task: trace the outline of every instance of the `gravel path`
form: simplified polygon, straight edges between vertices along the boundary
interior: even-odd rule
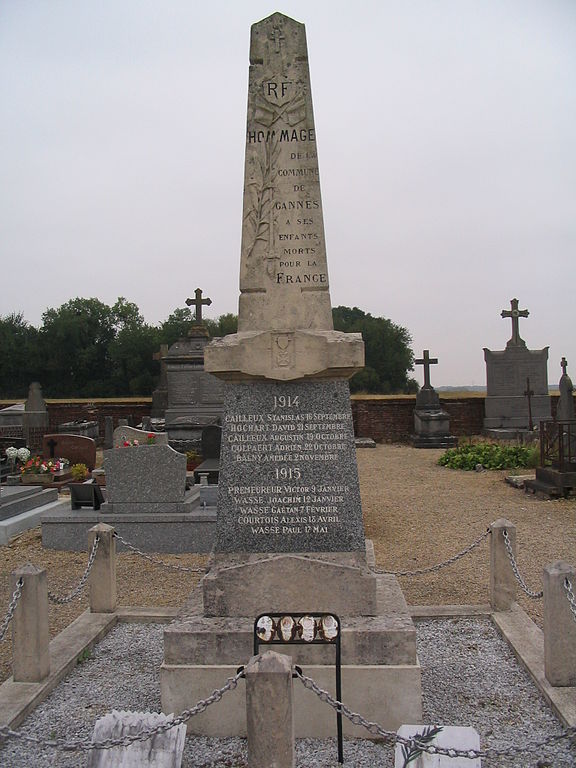
[[[417,621],[419,655],[423,670],[424,722],[436,724],[474,726],[480,734],[482,747],[507,748],[512,745],[534,744],[563,731],[527,674],[519,667],[507,645],[487,618]],[[162,625],[120,624],[94,650],[91,658],[83,662],[21,726],[21,732],[42,738],[90,740],[95,720],[113,708],[139,711],[160,709],[158,672],[162,657]],[[243,739],[214,739],[191,737],[186,742],[183,768],[241,767],[246,765],[246,745]],[[85,765],[85,754],[69,753],[12,739],[0,751],[0,765],[15,768],[75,768]],[[512,757],[483,759],[483,768],[568,768],[576,764],[576,747],[565,740],[550,747],[540,748]],[[361,768],[377,765],[390,768],[394,765],[393,750],[384,744],[363,740],[346,740],[344,746],[345,766]],[[297,741],[297,767],[336,766],[336,740],[306,740]]]

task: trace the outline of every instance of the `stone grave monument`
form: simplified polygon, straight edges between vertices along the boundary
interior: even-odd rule
[[[414,433],[411,437],[412,444],[418,448],[448,448],[457,445],[457,438],[450,434],[449,415],[442,407],[437,393],[430,383],[430,366],[438,363],[438,359],[429,357],[429,350],[424,350],[423,358],[415,360],[415,364],[424,366],[424,384],[417,394],[414,415]]]
[[[199,489],[187,488],[186,457],[168,446],[166,433],[148,433],[129,426],[121,425],[114,430],[113,448],[104,451],[106,499],[99,509],[75,509],[73,501],[70,508],[51,511],[42,516],[42,543],[45,548],[68,550],[85,550],[86,533],[93,525],[103,522],[113,526],[121,536],[140,549],[155,552],[209,552],[213,545],[216,523],[216,511],[201,505]]]
[[[30,383],[30,385],[27,399],[25,405],[23,416],[23,434],[27,445],[33,453],[37,453],[41,451],[43,436],[48,431],[49,419],[46,404],[43,397],[41,385],[37,382]]]
[[[202,320],[202,307],[211,304],[211,299],[202,297],[202,289],[196,289],[194,299],[186,299],[187,305],[195,307],[195,320],[186,338],[181,339],[171,346],[167,353],[165,360],[167,381],[168,403],[165,415],[165,428],[171,445],[179,450],[200,450],[201,435],[203,427],[220,421],[223,405],[223,386],[221,381],[206,371],[204,364],[204,350],[209,341],[209,334]]]
[[[538,350],[529,350],[519,331],[519,318],[529,316],[529,310],[520,310],[518,299],[511,299],[511,310],[502,310],[501,317],[512,319],[512,335],[503,351],[494,351],[484,348],[487,377],[487,388],[485,404],[484,432],[494,437],[513,438],[530,429],[531,422],[536,425],[542,420],[551,419],[551,409],[547,371],[548,347]]]
[[[165,630],[161,686],[163,711],[180,711],[209,694],[253,655],[253,623],[261,612],[306,612],[308,620],[286,616],[279,624],[305,634],[334,612],[342,621],[342,691],[347,705],[392,729],[421,718],[421,684],[414,627],[396,578],[372,572],[373,553],[364,536],[348,381],[365,363],[361,334],[347,334],[333,330],[316,143],[304,25],[276,12],[251,28],[250,62],[238,333],[214,341],[205,348],[205,368],[225,382],[217,535],[209,572],[191,595],[181,617]],[[243,685],[220,701],[217,712],[208,711],[188,722],[192,732],[223,736],[247,732]],[[297,736],[323,736],[335,734],[335,714],[301,685],[295,688],[295,727]],[[291,645],[282,647],[311,676],[334,693],[334,647]],[[363,738],[367,732],[345,723],[346,732]]]

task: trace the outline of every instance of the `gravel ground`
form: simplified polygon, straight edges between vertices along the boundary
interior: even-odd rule
[[[539,590],[542,566],[560,559],[573,563],[576,550],[576,500],[543,501],[505,485],[503,472],[474,473],[449,470],[436,464],[443,451],[414,449],[408,446],[384,445],[357,451],[364,519],[367,534],[374,542],[377,565],[388,570],[413,570],[442,562],[474,541],[493,520],[504,516],[517,525],[518,561],[523,576],[532,589]],[[494,710],[494,734],[500,734],[513,716],[533,739],[539,738],[536,725],[543,702],[527,711],[522,706],[524,695],[512,704],[504,697],[502,707],[495,708],[504,685],[502,665],[498,660],[493,684],[486,684],[491,656],[500,660],[508,649],[489,626],[498,650],[480,650],[474,646],[482,632],[472,628],[473,640],[465,633],[465,623],[427,622],[419,625],[420,649],[426,691],[425,710],[428,720],[456,724],[474,724],[471,718]],[[79,723],[87,716],[84,737],[90,736],[95,718],[112,707],[157,708],[158,685],[153,676],[161,661],[161,648],[152,642],[155,630],[135,625],[114,630],[114,635],[99,646],[94,659],[104,658],[115,671],[112,681],[106,684],[99,704],[99,686],[92,684],[84,701],[68,708],[60,734],[71,735],[70,722]],[[409,605],[488,603],[489,561],[488,546],[486,541],[472,553],[439,573],[399,580]],[[28,561],[47,569],[49,588],[58,594],[67,594],[77,583],[87,563],[87,553],[56,552],[42,549],[40,530],[35,528],[0,549],[0,606],[7,606],[10,598],[10,572]],[[124,605],[182,605],[198,577],[161,569],[133,554],[119,554],[117,566],[119,602]],[[468,638],[470,647],[464,656],[482,688],[458,691],[455,685],[473,683],[475,678],[439,675],[436,670],[448,648],[451,652]],[[50,606],[51,635],[58,633],[88,606],[85,595],[64,606]],[[576,756],[548,760],[548,752],[513,760],[508,759],[483,765],[521,766],[576,765]],[[209,746],[209,755],[221,754],[220,765],[242,765],[235,740]],[[48,752],[45,762],[12,762],[0,752],[0,765],[84,765],[79,757],[58,756],[73,762],[54,762],[54,752]],[[359,741],[363,757],[349,757],[349,765],[373,765],[381,759],[369,753],[382,747]],[[11,644],[9,635],[0,645],[0,680],[10,675]],[[161,555],[163,561],[189,566],[206,564],[206,556],[192,555]],[[541,601],[533,601],[519,593],[518,602],[541,627]],[[329,765],[332,746],[300,744],[300,750],[317,758],[325,754]],[[211,764],[197,738],[186,750],[202,756],[187,765]],[[509,689],[525,690],[526,678],[509,657],[519,678],[510,681]],[[429,643],[431,657],[427,657],[426,627],[432,626],[439,633],[437,641]],[[135,632],[132,639],[118,641],[120,651],[113,648],[117,632]],[[491,743],[490,725],[477,724],[484,743]],[[433,663],[437,680],[431,689],[428,675]],[[132,680],[124,669],[127,656],[132,659]],[[440,628],[453,626],[454,639],[440,633]],[[132,651],[140,641],[148,650],[143,654]],[[90,672],[92,661],[78,668],[78,673]],[[345,755],[354,755],[355,742],[349,742]],[[390,757],[383,757],[381,765],[393,764]],[[151,692],[142,691],[142,685],[152,685]],[[128,701],[133,692],[138,692],[133,704]],[[445,674],[456,661],[451,657]],[[72,677],[54,695],[72,683]],[[38,730],[50,734],[52,726]],[[301,761],[300,765],[322,764]]]
[[[527,674],[519,667],[507,645],[487,618],[417,621],[418,646],[423,672],[424,722],[436,724],[473,726],[480,734],[482,747],[505,749],[511,746],[535,744],[563,730]],[[90,740],[95,720],[113,708],[139,711],[160,709],[158,672],[162,657],[162,625],[121,624],[117,626],[94,650],[91,658],[83,662],[27,719],[20,729],[25,734],[42,738]],[[0,751],[0,765],[16,768],[73,768],[85,765],[86,757],[81,752],[70,753],[30,744],[18,739],[11,739]],[[191,737],[186,740],[183,768],[217,766],[233,768],[246,766],[246,744],[244,739],[214,739]],[[552,746],[532,749],[514,757],[485,758],[483,768],[567,768],[576,764],[576,745],[564,740]],[[394,765],[393,750],[384,744],[365,740],[346,740],[344,746],[345,766],[360,768],[377,765],[390,768]],[[306,740],[297,741],[297,767],[336,766],[336,740]]]

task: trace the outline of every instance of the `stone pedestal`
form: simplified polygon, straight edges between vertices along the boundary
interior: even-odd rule
[[[262,612],[306,611],[315,616],[327,612],[338,613],[342,627],[342,696],[346,705],[390,729],[397,729],[407,718],[417,722],[421,719],[421,672],[417,657],[415,629],[396,578],[388,575],[375,575],[368,569],[366,557],[359,553],[295,553],[283,555],[217,556],[212,569],[192,594],[182,616],[165,630],[164,641],[165,654],[161,672],[162,711],[180,711],[211,693],[253,655],[253,620]],[[240,684],[237,691],[227,695],[216,710],[209,710],[189,721],[188,732],[222,737],[247,734],[244,692]],[[323,738],[335,735],[334,712],[309,691],[295,683],[295,736]],[[334,648],[327,645],[284,645],[281,652],[291,655],[306,673],[335,696]],[[360,738],[368,737],[365,730],[344,719],[344,734]]]
[[[458,441],[456,437],[450,434],[449,414],[441,407],[439,398],[434,388],[428,385],[421,388],[417,396],[414,414],[414,433],[411,437],[411,442],[414,447],[421,448],[447,448],[454,447]]]

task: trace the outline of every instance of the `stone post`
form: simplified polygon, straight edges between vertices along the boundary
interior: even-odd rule
[[[114,527],[100,522],[88,531],[88,551],[91,552],[96,535],[98,535],[100,539],[96,555],[90,575],[90,611],[94,613],[113,613],[116,608],[117,600],[116,577],[116,541],[114,537]]]
[[[294,740],[292,665],[291,657],[271,651],[267,651],[262,654],[251,658],[245,669],[248,760],[249,768],[267,768],[272,765],[276,768],[293,768],[295,763]]]
[[[547,566],[543,570],[544,614],[544,653],[545,675],[550,684],[554,686],[576,686],[576,620],[571,612],[564,585],[567,577],[571,583],[576,594],[576,569],[565,562],[559,561]]]
[[[516,599],[516,582],[504,541],[503,530],[507,530],[513,555],[516,559],[516,527],[508,520],[501,518],[492,523],[490,527],[491,533],[490,562],[490,603],[493,611],[509,611]]]
[[[48,676],[50,669],[49,646],[50,640],[48,618],[48,596],[46,571],[31,564],[26,565],[12,572],[12,592],[16,587],[18,581],[21,577],[23,581],[22,593],[14,613],[12,627],[13,651],[13,681],[18,682],[39,682]]]

